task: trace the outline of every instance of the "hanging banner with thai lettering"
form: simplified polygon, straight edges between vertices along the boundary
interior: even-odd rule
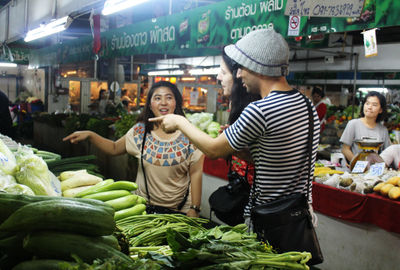
[[[364,4],[364,0],[334,0],[336,1],[328,0],[287,0],[284,14],[288,16],[295,16],[318,17],[359,17],[363,8]]]
[[[214,55],[220,54],[223,46],[233,43],[251,31],[258,29],[273,28],[291,42],[300,43],[288,35],[289,17],[284,13],[287,0],[249,0],[245,1],[233,0],[227,0],[188,11],[141,22],[101,33],[101,49],[98,56],[103,59],[124,56],[152,54],[162,54],[180,57]],[[396,14],[400,14],[400,1],[384,0],[365,0],[361,15],[357,17],[303,17],[299,16],[299,24],[295,26],[299,32],[298,36],[311,37],[309,44],[306,38],[300,39],[301,46],[310,46],[325,39],[324,44],[328,44],[327,34],[336,32],[357,31],[379,27],[400,25]],[[31,65],[40,66],[84,61],[94,59],[92,48],[93,38],[90,36],[66,42],[32,52],[29,60]]]

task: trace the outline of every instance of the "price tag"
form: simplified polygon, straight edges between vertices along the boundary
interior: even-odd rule
[[[379,176],[383,174],[385,167],[385,163],[383,162],[381,163],[376,163],[370,166],[369,172],[368,175],[375,176]]]
[[[368,164],[368,161],[357,161],[352,171],[352,173],[364,173],[365,170]]]

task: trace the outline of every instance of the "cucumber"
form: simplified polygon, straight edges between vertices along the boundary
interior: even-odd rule
[[[147,200],[143,197],[138,195],[137,205],[138,204],[146,204],[147,202]]]
[[[59,160],[61,159],[61,155],[54,153],[46,151],[40,150],[38,150],[35,154],[38,156],[42,157],[43,159],[47,158],[45,159],[50,159],[50,158],[52,159]]]
[[[84,196],[83,198],[91,199],[95,199],[103,201],[106,201],[116,199],[124,196],[131,195],[131,194],[129,191],[125,190],[111,190],[113,191],[108,191],[96,193]]]
[[[24,240],[23,247],[27,250],[40,258],[49,258],[65,260],[71,260],[71,254],[75,254],[85,262],[91,264],[96,259],[104,259],[113,257],[128,263],[132,263],[132,260],[126,255],[112,247],[104,243],[97,237],[86,236],[72,233],[48,231],[42,231],[29,234]]]
[[[69,200],[51,200],[31,203],[20,208],[16,211],[5,221],[0,226],[0,231],[13,232],[26,232],[40,230],[59,230],[97,236],[112,234],[115,228],[115,224],[113,216],[106,210],[101,207],[96,207],[90,204]]]
[[[115,217],[114,217],[116,221],[120,220],[129,216],[140,215],[146,210],[146,205],[142,204],[138,204],[130,208],[125,209],[115,212]]]
[[[121,210],[124,209],[131,207],[135,205],[137,201],[138,195],[126,195],[128,196],[121,197],[116,199],[105,201],[106,204],[108,204],[113,207],[115,211]]]
[[[81,197],[92,194],[97,193],[104,191],[105,191],[105,188],[110,185],[115,181],[111,179],[106,179],[108,180],[103,180],[103,181],[96,184],[88,189],[78,193],[77,195],[76,193],[76,197],[80,198]]]
[[[0,224],[4,221],[13,213],[21,207],[31,203],[36,202],[50,200],[64,200],[76,201],[90,204],[96,207],[101,207],[112,215],[114,215],[114,209],[110,206],[100,201],[91,199],[69,198],[58,197],[44,196],[38,196],[22,195],[3,193],[0,192]]]
[[[121,249],[120,244],[119,246],[118,239],[113,235],[108,235],[106,236],[102,236],[99,238],[101,242],[110,246],[114,248],[115,249],[120,251]]]
[[[94,155],[88,155],[86,156],[80,156],[76,157],[64,158],[63,159],[54,161],[47,164],[49,168],[51,168],[57,166],[74,163],[84,163],[88,161],[92,161],[97,159],[98,158]]]
[[[73,266],[78,265],[74,262],[70,262],[62,260],[46,259],[41,259],[37,260],[34,260],[22,262],[11,269],[14,270],[59,270],[66,269],[63,265]]]
[[[0,251],[2,251],[4,253],[8,253],[15,254],[23,252],[23,248],[22,245],[25,234],[23,233],[16,233],[18,234],[14,234],[5,238],[0,239]]]

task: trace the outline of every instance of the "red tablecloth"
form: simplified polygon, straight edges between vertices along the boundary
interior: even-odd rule
[[[229,167],[226,160],[221,158],[213,160],[208,158],[209,157],[205,157],[204,162],[203,168],[203,172],[213,176],[218,177],[222,179],[228,180],[227,176],[229,169]]]
[[[400,233],[400,201],[395,201],[373,193],[365,195],[340,189],[317,183],[313,183],[313,206],[316,211],[326,215],[342,219],[353,222],[362,223],[362,222],[374,224],[388,231]]]

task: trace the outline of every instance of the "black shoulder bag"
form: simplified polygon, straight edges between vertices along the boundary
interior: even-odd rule
[[[247,180],[248,168],[247,164],[245,176],[241,176],[236,172],[232,170],[232,164],[230,159],[229,161],[230,163],[228,176],[229,184],[224,186],[220,187],[210,195],[209,199],[210,211],[210,218],[211,216],[211,212],[214,212],[217,218],[229,225],[234,226],[244,222],[243,214],[244,212],[244,208],[249,201],[250,187]]]
[[[148,184],[146,175],[143,163],[143,153],[147,132],[145,129],[144,133],[142,145],[141,150],[141,165],[143,173],[146,191],[148,200],[147,199],[146,210],[147,213],[156,214],[184,214],[181,212],[170,209],[166,207],[156,205],[152,205],[150,201],[151,200],[148,188]],[[177,207],[178,210],[181,210],[185,204],[188,198],[190,187],[190,180],[189,182],[188,188],[187,190],[182,201],[181,201]]]
[[[309,155],[308,162],[309,168],[307,184],[307,195],[300,193],[293,194],[264,204],[253,207],[251,211],[251,218],[254,226],[254,230],[262,241],[268,241],[278,252],[299,251],[301,252],[306,251],[311,253],[312,257],[308,264],[313,265],[318,264],[323,262],[323,257],[317,237],[316,233],[314,229],[308,203],[311,172],[312,158],[312,151],[314,128],[313,114],[310,102],[305,96],[303,96],[307,104],[309,115],[309,126],[308,147]],[[255,198],[253,198],[254,206]],[[255,180],[253,186],[255,185]]]

